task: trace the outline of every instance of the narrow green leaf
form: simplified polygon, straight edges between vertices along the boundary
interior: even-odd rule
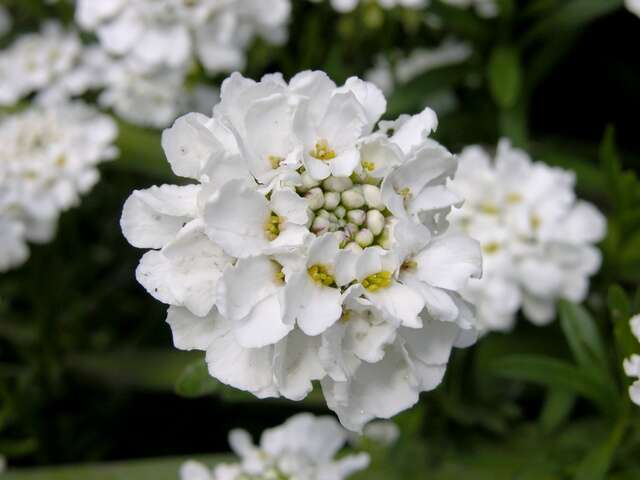
[[[628,425],[624,416],[616,425],[605,441],[597,445],[583,460],[580,464],[574,476],[575,480],[600,480],[605,479],[612,462],[613,457],[624,435]]]
[[[561,360],[535,355],[512,355],[492,362],[491,369],[496,375],[517,380],[532,382],[549,387],[572,391],[590,400],[600,407],[606,413],[611,414],[615,413],[619,404],[619,399],[616,392],[612,392],[607,386],[600,383],[597,378],[582,369]]]
[[[603,342],[594,320],[586,310],[581,306],[563,300],[560,305],[560,311],[561,325],[572,352],[578,364],[585,368],[593,368],[602,372],[607,372],[607,356]]]
[[[496,102],[501,108],[506,109],[513,107],[517,101],[521,88],[522,76],[519,55],[518,51],[512,47],[508,46],[499,46],[492,52],[488,67],[488,72],[489,86],[492,94]]]
[[[220,383],[211,377],[208,371],[206,364],[203,359],[199,359],[186,367],[176,381],[175,389],[177,394],[185,397],[196,398],[214,393],[220,389]]]
[[[568,417],[573,409],[576,399],[576,395],[572,392],[565,390],[554,388],[548,391],[544,407],[540,417],[540,422],[542,427],[545,432],[550,433],[560,426]]]

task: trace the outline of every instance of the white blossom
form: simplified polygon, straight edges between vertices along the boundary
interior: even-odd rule
[[[494,17],[499,13],[497,0],[439,0],[452,6],[463,8],[468,8],[473,7],[477,14],[483,17],[488,18]]]
[[[27,241],[40,243],[47,242],[53,237],[59,213],[78,204],[81,195],[89,191],[99,179],[97,164],[116,155],[116,151],[113,145],[117,132],[115,124],[110,118],[81,103],[51,106],[36,106],[21,112],[0,118],[0,270],[6,270],[25,261],[28,255]]]
[[[291,417],[283,425],[266,430],[261,437],[259,445],[254,445],[248,432],[239,429],[231,431],[229,438],[230,447],[241,460],[237,463],[218,464],[212,471],[205,465],[191,460],[184,463],[180,470],[180,480],[263,480],[285,478],[292,480],[344,480],[356,472],[365,469],[369,463],[369,456],[365,453],[342,456],[338,460],[333,459],[346,443],[349,434],[331,417],[316,417],[310,414],[304,413]]]
[[[428,0],[374,0],[383,8],[388,9],[396,7],[400,7],[416,9],[422,8],[428,4]],[[361,0],[330,0],[332,8],[341,13],[347,13],[353,11],[359,4]],[[322,0],[311,0],[315,2],[319,2]]]
[[[450,187],[465,199],[464,205],[452,214],[451,219],[457,230],[466,232],[481,243],[484,257],[484,274],[482,279],[473,279],[464,290],[464,296],[477,306],[479,320],[486,330],[507,330],[513,327],[518,309],[522,306],[525,316],[532,322],[539,325],[552,321],[555,316],[555,303],[561,298],[580,303],[588,293],[589,277],[598,271],[601,260],[600,251],[593,245],[603,238],[606,232],[606,220],[594,206],[576,198],[574,191],[574,173],[533,161],[524,151],[513,148],[505,139],[498,146],[494,162],[481,147],[467,147],[459,157],[460,167]]]
[[[473,313],[459,294],[469,279],[481,275],[481,255],[478,243],[461,234],[446,235],[446,214],[462,200],[445,186],[457,168],[455,157],[429,137],[438,121],[431,109],[375,127],[386,108],[386,99],[375,86],[354,77],[338,88],[324,73],[306,71],[285,82],[280,75],[267,75],[259,83],[233,73],[221,86],[221,100],[210,117],[195,113],[185,115],[163,133],[162,144],[173,172],[194,182],[184,186],[164,185],[134,192],[125,204],[121,223],[124,235],[135,247],[147,249],[137,270],[138,281],[156,298],[170,306],[167,319],[177,348],[204,350],[210,374],[224,383],[262,397],[282,396],[301,401],[320,379],[328,403],[348,428],[357,430],[374,417],[389,417],[415,404],[421,391],[434,389],[442,379],[451,347],[468,345],[475,337]]]
[[[286,37],[285,27],[291,8],[289,0],[238,0],[234,1],[206,0],[195,2],[188,2],[180,0],[100,0],[76,0],[76,22],[86,30],[95,32],[101,44],[110,54],[129,58],[133,63],[147,70],[182,68],[189,65],[196,56],[210,73],[230,71],[244,68],[245,51],[255,36],[260,36],[271,42],[283,42]]]
[[[28,94],[44,88],[55,81],[62,75],[69,71],[77,60],[82,49],[81,41],[75,32],[66,32],[57,22],[49,22],[43,26],[40,32],[21,35],[15,42],[0,54],[0,105],[13,105]]]
[[[640,0],[625,0],[625,7],[632,13],[638,16],[640,16]]]
[[[640,354],[634,354],[623,360],[623,367],[626,374],[634,380],[629,389],[629,394],[632,402],[639,406],[640,406]],[[640,315],[635,315],[630,320],[630,328],[634,337],[640,342]]]

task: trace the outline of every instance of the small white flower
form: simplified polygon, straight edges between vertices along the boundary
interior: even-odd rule
[[[634,381],[629,388],[629,394],[631,399],[636,405],[640,406],[640,354],[632,354],[631,356],[623,361],[623,368],[626,375],[634,379]],[[640,342],[640,315],[635,315],[630,320],[630,329],[635,338]]]
[[[287,82],[277,73],[256,82],[234,73],[222,83],[220,103],[214,107],[212,119],[200,114],[186,114],[163,133],[162,144],[174,173],[198,182],[182,187],[166,185],[132,193],[123,210],[122,231],[132,245],[151,250],[143,255],[136,277],[154,297],[170,306],[168,317],[176,348],[204,350],[210,374],[224,383],[262,397],[280,396],[299,401],[312,390],[312,381],[322,380],[328,401],[349,428],[358,429],[371,418],[391,415],[411,406],[421,391],[434,388],[443,374],[452,345],[466,345],[474,336],[474,321],[468,305],[459,296],[468,279],[480,275],[480,255],[477,243],[462,235],[444,236],[447,212],[461,200],[445,186],[456,169],[456,159],[428,136],[438,123],[431,109],[375,127],[387,104],[383,94],[373,85],[353,77],[338,87],[324,73],[306,71]],[[379,368],[390,374],[395,366],[404,380],[388,384],[403,391],[387,409],[359,408],[358,384],[373,381],[372,373]],[[412,349],[400,364],[387,357],[389,351],[403,351],[411,341],[403,338],[413,330],[432,339],[425,351]],[[413,364],[425,360],[429,374]]]
[[[640,16],[640,1],[638,0],[625,0],[625,5],[628,10],[632,13],[638,16]]]
[[[315,417],[310,414],[304,413],[293,416],[282,425],[263,432],[259,445],[254,445],[249,434],[243,430],[233,430],[229,436],[229,442],[233,452],[241,458],[239,463],[219,465],[212,471],[198,462],[188,461],[180,468],[180,480],[264,480],[280,478],[295,480],[344,480],[356,472],[365,469],[370,462],[367,454],[354,454],[342,456],[337,460],[333,459],[347,441],[348,434],[333,417]]]
[[[58,217],[60,213],[78,204],[81,195],[88,192],[98,180],[99,176],[96,166],[102,161],[113,158],[117,152],[113,145],[117,132],[116,124],[108,117],[81,103],[73,103],[46,107],[38,106],[0,119],[0,243],[0,271],[21,264],[28,256],[25,241],[42,243],[50,241],[54,235]]]
[[[600,254],[593,244],[601,240],[606,232],[606,221],[600,212],[592,205],[575,198],[573,173],[533,161],[525,152],[515,149],[506,141],[501,141],[494,162],[480,147],[469,147],[460,154],[460,167],[450,187],[465,199],[465,204],[450,217],[457,231],[463,231],[481,242],[484,259],[484,274],[482,279],[472,280],[464,291],[464,296],[478,306],[479,318],[486,330],[508,330],[514,325],[516,312],[521,306],[529,320],[537,324],[546,324],[554,318],[556,301],[562,297],[578,303],[584,299],[588,290],[588,278],[598,270],[600,263]]]

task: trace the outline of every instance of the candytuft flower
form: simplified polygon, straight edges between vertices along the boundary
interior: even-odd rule
[[[315,417],[311,414],[303,413],[291,417],[283,425],[266,430],[262,435],[259,445],[254,445],[249,434],[243,430],[233,430],[229,436],[229,442],[234,453],[240,457],[240,462],[217,465],[212,471],[204,464],[191,460],[183,464],[180,470],[180,480],[262,480],[286,478],[292,480],[345,480],[354,473],[366,469],[369,463],[369,455],[362,453],[342,456],[337,460],[333,459],[347,441],[348,433],[331,417]]]
[[[168,319],[176,348],[204,350],[210,374],[222,382],[262,397],[282,396],[299,401],[312,390],[314,381],[320,381],[329,406],[337,412],[343,425],[356,431],[374,417],[389,417],[415,404],[421,391],[433,389],[441,382],[452,346],[467,346],[475,337],[473,312],[459,294],[468,280],[481,274],[480,245],[463,234],[446,235],[446,215],[461,199],[445,186],[457,168],[455,157],[429,137],[438,121],[431,109],[376,126],[387,105],[379,88],[354,77],[339,87],[323,73],[306,71],[285,82],[281,75],[267,75],[259,83],[234,74],[225,80],[212,118],[188,113],[163,133],[162,145],[175,174],[194,180],[186,186],[165,185],[134,192],[125,205],[121,222],[124,235],[133,246],[148,249],[137,271],[138,281],[157,299],[169,305]]]
[[[0,118],[0,272],[25,262],[28,256],[27,241],[39,243],[49,242],[53,236],[60,213],[78,204],[81,195],[88,192],[100,178],[96,166],[102,161],[113,158],[117,152],[113,145],[117,132],[116,124],[108,117],[81,103],[73,103],[46,107],[40,106]]]
[[[633,383],[629,386],[629,394],[632,402],[639,406],[640,406],[640,354],[632,354],[630,357],[625,359],[623,363],[623,367],[626,375],[634,379]],[[630,320],[630,328],[634,337],[640,342],[640,315],[635,315]]]
[[[474,279],[465,287],[463,296],[477,305],[479,320],[485,330],[507,330],[513,327],[517,310],[522,306],[526,317],[535,324],[546,324],[554,318],[556,301],[563,298],[580,303],[588,293],[588,278],[598,270],[601,260],[600,251],[593,245],[603,238],[606,232],[606,220],[592,204],[576,199],[574,191],[574,176],[571,172],[532,161],[524,151],[513,148],[508,141],[504,140],[499,143],[494,162],[480,147],[469,147],[462,152],[458,172],[450,187],[466,200],[464,205],[449,217],[456,229],[467,233],[481,243],[484,257],[484,274],[482,279]]]

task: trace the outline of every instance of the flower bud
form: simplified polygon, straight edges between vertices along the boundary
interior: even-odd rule
[[[350,178],[346,177],[337,177],[331,176],[324,180],[323,185],[324,189],[327,190],[340,193],[352,187],[353,183]]]
[[[366,203],[369,207],[373,209],[384,210],[385,206],[383,202],[382,197],[381,190],[376,186],[366,184],[362,186],[363,195]]]
[[[383,229],[382,233],[378,240],[378,244],[382,247],[386,249],[391,249],[392,245],[391,236],[391,226],[388,222]]]
[[[302,188],[306,190],[312,189],[312,188],[320,186],[320,182],[314,179],[309,173],[305,171],[301,174]]]
[[[333,210],[339,205],[341,198],[340,194],[336,192],[324,192],[324,208],[328,210]]]
[[[330,212],[328,218],[331,223],[336,224],[338,223],[338,219],[335,214],[331,213]]]
[[[371,231],[367,229],[361,229],[356,235],[355,240],[357,244],[364,248],[371,245],[373,243],[374,237]]]
[[[383,214],[378,210],[369,210],[366,215],[366,225],[368,229],[372,232],[374,236],[378,235],[382,232],[385,225],[385,219]]]
[[[330,214],[329,213],[327,210],[321,209],[316,212],[316,216],[326,218],[328,219]]]
[[[346,209],[341,205],[339,205],[334,211],[335,215],[339,218],[344,218],[344,217],[346,214]]]
[[[352,223],[348,223],[344,228],[345,233],[351,237],[356,236],[354,235],[358,232],[359,228],[358,226]]]
[[[359,209],[355,209],[357,210],[352,210],[348,211],[346,215],[348,220],[352,223],[356,225],[363,225],[366,219],[366,215],[364,211]]]
[[[306,198],[309,206],[312,210],[316,210],[322,207],[324,202],[324,196],[322,190],[318,187],[314,187],[305,194],[305,198]]]
[[[343,248],[346,250],[350,251],[354,253],[359,253],[363,251],[363,249],[361,246],[354,242],[350,242]]]
[[[363,206],[365,202],[362,194],[352,189],[342,192],[342,202],[345,207],[349,209],[357,209]]]
[[[330,226],[330,222],[328,218],[318,216],[314,220],[311,229],[314,233],[320,233],[328,230]]]

